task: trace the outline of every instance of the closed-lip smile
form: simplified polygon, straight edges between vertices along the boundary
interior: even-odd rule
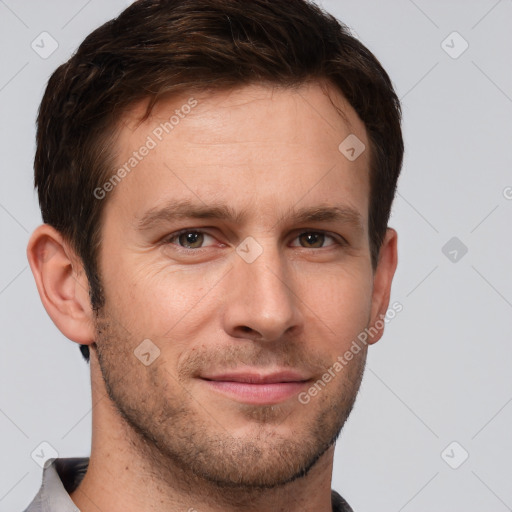
[[[302,390],[309,383],[310,378],[295,371],[285,370],[280,370],[269,373],[265,373],[253,371],[237,371],[215,374],[206,374],[200,375],[200,379],[204,381],[210,388],[240,402],[261,405],[273,404],[285,401]]]

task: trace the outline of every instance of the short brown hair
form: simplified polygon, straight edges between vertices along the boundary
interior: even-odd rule
[[[389,77],[375,56],[351,34],[349,28],[308,0],[139,0],[113,19],[92,32],[83,42],[73,56],[51,75],[40,106],[37,122],[37,146],[34,165],[35,179],[43,221],[59,230],[82,260],[89,283],[91,304],[95,312],[105,304],[97,258],[101,237],[102,213],[106,200],[98,200],[93,192],[112,175],[114,162],[114,135],[121,114],[137,101],[148,99],[147,118],[157,100],[165,95],[194,90],[216,90],[262,82],[291,87],[313,80],[327,80],[340,90],[365,124],[370,144],[370,187],[369,226],[372,267],[376,268],[380,248],[384,238],[403,158],[400,103]],[[84,358],[89,361],[89,347],[80,345]]]

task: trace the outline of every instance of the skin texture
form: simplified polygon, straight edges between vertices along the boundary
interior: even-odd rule
[[[350,412],[359,389],[367,354],[366,346],[307,404],[300,403],[296,393],[284,400],[254,404],[218,391],[201,377],[235,371],[248,371],[261,375],[292,368],[306,380],[296,390],[307,391],[350,346],[360,332],[374,324],[387,310],[391,285],[397,262],[396,231],[388,229],[375,273],[371,266],[368,226],[369,182],[369,144],[364,125],[337,89],[314,82],[294,90],[254,85],[227,91],[193,95],[198,104],[159,142],[153,131],[191,98],[185,95],[159,102],[145,123],[138,122],[145,105],[135,105],[120,122],[117,144],[117,162],[120,167],[152,136],[158,144],[106,195],[99,262],[107,302],[96,318],[89,303],[88,284],[80,262],[58,232],[44,224],[33,233],[27,252],[43,304],[56,325],[71,341],[90,345],[93,407],[93,434],[90,465],[84,480],[71,497],[82,512],[154,510],[212,511],[329,511],[334,442]],[[226,205],[240,217],[231,219],[178,217],[164,220],[144,230],[138,228],[147,210],[181,201],[200,207]],[[361,216],[360,228],[341,220],[298,221],[293,214],[301,208],[350,207]],[[349,161],[337,147],[351,133],[365,143],[367,149],[354,161]],[[161,352],[147,367],[133,353],[147,338]],[[237,249],[262,252],[249,264]],[[194,233],[178,238],[175,233],[184,228]],[[345,113],[341,117],[332,101]],[[368,342],[377,342],[382,331]]]

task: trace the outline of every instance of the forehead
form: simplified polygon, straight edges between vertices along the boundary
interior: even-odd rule
[[[337,89],[314,82],[295,88],[284,88],[266,85],[251,85],[228,90],[205,93],[183,94],[158,102],[149,117],[141,123],[146,103],[136,105],[120,120],[117,143],[116,169],[124,168],[123,177],[117,183],[105,209],[114,209],[133,219],[140,219],[148,209],[177,200],[195,201],[202,204],[229,204],[233,210],[242,209],[250,216],[251,208],[255,215],[280,216],[294,207],[337,206],[351,206],[367,219],[369,184],[369,143],[364,125],[348,102]],[[353,146],[359,144],[355,149],[359,154],[356,159],[347,158],[346,145]]]

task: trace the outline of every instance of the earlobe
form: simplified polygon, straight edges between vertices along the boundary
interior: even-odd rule
[[[90,304],[87,277],[83,271],[79,259],[60,233],[48,224],[43,224],[36,229],[31,236],[27,248],[27,256],[43,306],[59,330],[68,338],[78,343],[87,345],[94,342],[94,325],[92,319],[92,309]]]
[[[380,250],[378,264],[374,275],[372,299],[371,318],[369,328],[373,327],[372,332],[377,332],[368,341],[369,345],[375,343],[382,337],[384,330],[384,320],[389,305],[392,282],[397,265],[398,260],[397,249],[397,232],[392,228],[387,228],[386,234]]]

